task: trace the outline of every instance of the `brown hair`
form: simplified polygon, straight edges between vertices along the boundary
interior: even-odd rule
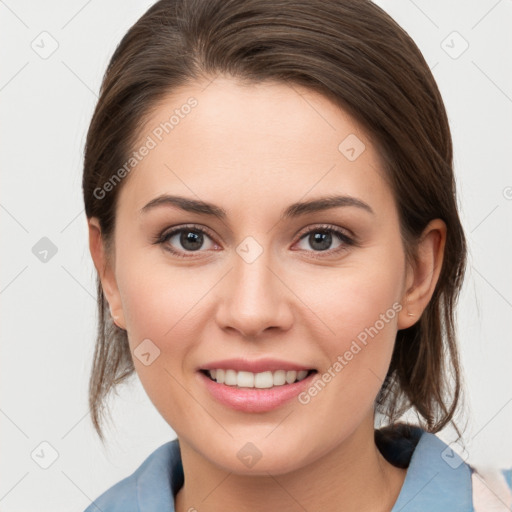
[[[466,266],[466,241],[458,214],[453,168],[451,135],[443,102],[430,70],[417,46],[404,30],[378,6],[365,0],[172,0],[159,0],[128,31],[114,52],[103,79],[99,98],[87,135],[84,159],[83,190],[86,216],[99,218],[103,241],[110,252],[114,233],[116,202],[123,181],[101,198],[97,192],[127,160],[152,109],[175,88],[222,74],[250,82],[277,81],[304,86],[331,99],[362,124],[380,152],[398,210],[404,249],[409,262],[414,262],[416,245],[423,230],[431,219],[440,218],[447,224],[447,237],[441,273],[431,300],[419,320],[409,328],[398,331],[390,368],[376,402],[377,408],[392,422],[412,407],[417,411],[422,428],[435,433],[451,422],[461,437],[453,416],[461,399],[461,373],[454,325],[455,310]],[[99,322],[89,390],[89,403],[93,425],[103,441],[101,422],[106,398],[113,389],[135,371],[125,331],[115,326],[108,312],[108,306],[98,276],[97,283]],[[452,372],[448,376],[445,358]]]

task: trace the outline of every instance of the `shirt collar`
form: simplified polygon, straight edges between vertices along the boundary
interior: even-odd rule
[[[434,510],[438,512],[473,512],[472,500],[471,473],[470,468],[452,449],[436,436],[417,427],[413,427],[412,431],[417,443],[412,454],[402,488],[391,512],[422,512]],[[164,509],[175,512],[174,497],[183,485],[184,477],[178,438],[159,447],[142,465],[136,479],[136,487],[139,510],[146,512],[160,512]],[[388,460],[403,457],[400,448],[400,440],[396,440],[385,455]]]
[[[472,499],[471,471],[469,466],[463,461],[459,455],[435,435],[414,427],[420,431],[421,436],[412,455],[404,483],[391,512],[421,512],[433,510],[437,512],[473,512]]]

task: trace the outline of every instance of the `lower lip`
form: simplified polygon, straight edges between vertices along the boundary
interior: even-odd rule
[[[299,382],[264,389],[254,388],[241,388],[218,383],[210,378],[202,372],[198,372],[200,377],[213,397],[226,406],[239,411],[248,412],[266,412],[278,408],[298,395],[308,387],[316,374],[315,371]]]

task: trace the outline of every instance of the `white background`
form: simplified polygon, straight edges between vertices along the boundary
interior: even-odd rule
[[[115,427],[107,430],[107,448],[103,447],[93,431],[87,409],[87,387],[96,331],[95,272],[88,252],[86,223],[81,192],[83,146],[104,71],[119,40],[153,2],[139,0],[18,2],[1,0],[0,7],[2,62],[0,71],[1,157],[0,218],[3,262],[0,267],[1,334],[2,340],[0,425],[2,434],[0,488],[0,511],[81,512],[103,491],[134,471],[154,449],[176,436],[148,399],[137,378],[119,390],[119,395],[111,404]],[[510,60],[512,53],[512,2],[508,0],[455,1],[383,0],[377,2],[401,24],[417,43],[433,71],[443,96],[453,132],[460,210],[470,249],[467,277],[459,306],[459,334],[470,415],[464,437],[470,462],[512,467],[512,339],[510,334],[512,313],[512,169],[512,76]],[[59,455],[49,469],[42,469],[30,455],[45,440]],[[30,47],[45,30],[58,42],[58,49],[45,60]],[[32,253],[32,248],[42,237],[50,238],[58,252],[44,264]],[[452,58],[464,42],[451,32],[457,31],[470,45],[460,57]],[[438,434],[448,442],[448,432]]]

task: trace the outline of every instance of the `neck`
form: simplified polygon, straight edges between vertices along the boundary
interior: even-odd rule
[[[222,510],[226,512],[272,510],[284,509],[291,512],[309,510],[356,512],[366,511],[379,512],[389,512],[396,501],[405,478],[406,470],[395,467],[382,456],[374,441],[373,418],[371,424],[367,422],[335,448],[312,463],[285,474],[275,475],[240,475],[224,470],[213,464],[180,439],[180,444],[185,480],[175,499],[175,512],[201,511],[208,512]]]

